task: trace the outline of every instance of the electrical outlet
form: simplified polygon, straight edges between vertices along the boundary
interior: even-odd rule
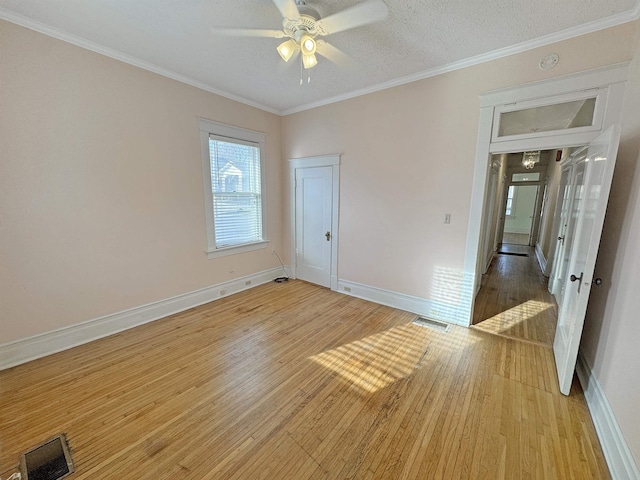
[[[450,224],[451,222],[451,214],[447,213],[444,216],[444,224]]]
[[[226,295],[227,291],[228,290],[220,290],[219,294],[221,295],[219,296],[223,296]]]
[[[251,285],[251,280],[248,280],[244,282],[245,286]]]
[[[346,292],[351,292],[351,288],[346,286],[344,288],[345,293]]]

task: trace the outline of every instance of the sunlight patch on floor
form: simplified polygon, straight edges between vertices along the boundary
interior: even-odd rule
[[[448,333],[436,331],[408,323],[309,357],[313,361],[337,373],[345,380],[353,385],[356,390],[373,393],[401,379],[409,376],[421,365],[430,348],[437,347],[441,352],[443,347],[450,348],[455,348],[457,341],[455,334],[450,338],[455,341],[449,345]]]
[[[553,307],[554,305],[546,302],[530,300],[523,303],[498,314],[475,325],[474,328],[494,333],[507,334],[518,328],[524,328],[523,324],[527,322],[533,321],[537,318],[544,312]]]

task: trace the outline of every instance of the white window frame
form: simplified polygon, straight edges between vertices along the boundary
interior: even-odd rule
[[[209,259],[266,248],[268,244],[267,234],[266,211],[265,151],[266,137],[264,133],[241,128],[199,118],[204,184],[205,211],[207,238],[207,247],[206,252]],[[250,143],[258,145],[260,153],[260,171],[262,214],[262,240],[254,242],[224,247],[216,247],[215,227],[211,178],[211,171],[209,141],[211,137],[244,143]]]

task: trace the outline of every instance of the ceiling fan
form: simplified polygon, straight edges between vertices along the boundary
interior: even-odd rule
[[[315,9],[307,4],[306,0],[272,0],[282,15],[282,30],[243,28],[213,27],[212,29],[215,34],[235,36],[266,37],[270,38],[287,39],[276,48],[285,63],[299,54],[302,53],[302,66],[306,69],[314,67],[317,63],[316,53],[336,63],[340,63],[346,56],[343,52],[325,41],[317,38],[376,22],[385,19],[389,11],[383,0],[368,0],[349,8],[323,18],[318,13]]]

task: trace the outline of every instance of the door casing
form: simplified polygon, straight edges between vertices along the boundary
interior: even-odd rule
[[[592,141],[602,132],[619,121],[622,106],[625,83],[628,75],[628,62],[620,64],[492,92],[481,96],[481,103],[471,201],[461,289],[461,302],[458,308],[457,317],[462,324],[471,325],[476,294],[479,289],[483,266],[482,255],[482,242],[485,226],[483,221],[487,213],[486,192],[489,174],[491,154],[550,149],[584,145]],[[549,103],[548,99],[561,100],[564,95],[570,96],[576,92],[591,89],[596,90],[605,96],[604,108],[599,129],[574,133],[570,131],[556,132],[546,132],[514,140],[492,142],[495,111],[502,106],[522,102],[529,106],[538,101],[542,105]]]

